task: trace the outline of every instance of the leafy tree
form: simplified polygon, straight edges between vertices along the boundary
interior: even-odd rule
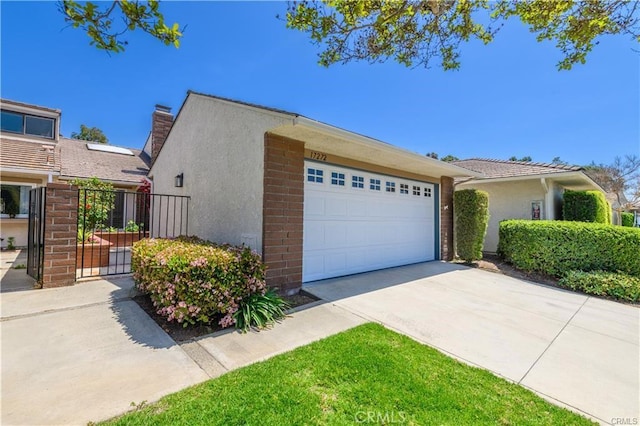
[[[112,184],[99,180],[96,176],[89,179],[75,179],[72,184],[78,186],[79,190],[78,221],[78,240],[83,241],[88,240],[96,229],[101,229],[105,226],[111,212],[115,206],[115,192]]]
[[[427,153],[426,156],[434,159],[438,159],[439,157],[437,153],[435,152],[429,152],[431,153]]]
[[[619,205],[623,209],[629,207],[630,204],[640,201],[640,158],[636,155],[626,155],[624,158],[616,157],[613,163],[609,165],[592,163],[584,167],[587,174],[607,192],[615,194]]]
[[[70,136],[74,139],[77,139],[96,142],[103,144],[108,144],[108,138],[104,134],[102,130],[96,127],[89,127],[81,123],[80,128],[80,132],[72,132]]]
[[[552,159],[551,164],[560,165],[568,165],[568,163],[567,162],[562,160],[559,156],[557,156]]]
[[[458,161],[459,159],[459,158],[450,154],[441,159],[441,161],[448,162]]]
[[[516,156],[513,156],[509,158],[508,161],[526,162],[530,162],[532,161],[532,157],[530,156],[525,156],[521,158],[517,158]]]
[[[159,8],[159,0],[151,0],[143,2],[135,0],[123,0],[108,2],[85,2],[81,3],[71,0],[62,0],[59,5],[59,9],[69,24],[75,28],[82,28],[91,39],[90,44],[108,52],[118,53],[124,51],[128,42],[123,38],[126,33],[138,29],[160,40],[166,45],[173,45],[179,47],[182,31],[176,22],[171,27],[165,24],[164,17]]]
[[[508,18],[516,17],[534,33],[538,41],[550,40],[555,42],[563,57],[557,65],[560,70],[568,70],[578,63],[585,63],[587,55],[604,35],[619,34],[628,35],[640,42],[640,26],[637,12],[638,2],[625,0],[586,0],[582,1],[562,0],[496,0],[411,0],[399,1],[331,0],[315,1],[304,0],[289,2],[286,17],[287,27],[308,33],[314,43],[325,48],[319,55],[320,64],[326,66],[358,60],[382,62],[391,58],[408,67],[422,65],[427,67],[433,59],[438,59],[443,70],[459,69],[460,65],[460,43],[478,39],[485,44],[490,43],[499,29]]]

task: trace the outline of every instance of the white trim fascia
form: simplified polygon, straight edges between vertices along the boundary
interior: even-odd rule
[[[140,182],[135,183],[133,182],[108,179],[98,178],[100,181],[116,185],[132,187],[139,187],[142,183],[142,178],[146,178],[146,176],[141,176]],[[89,178],[81,177],[63,176],[59,176],[59,180],[68,182],[77,179],[87,179]]]
[[[35,175],[40,176],[46,176],[50,175],[55,176],[60,176],[60,172],[55,171],[39,170],[16,168],[10,168],[2,167],[1,172],[4,173],[19,173]]]
[[[333,126],[301,116],[294,117],[294,126],[300,126],[355,143],[372,146],[378,149],[399,154],[415,159],[419,159],[438,167],[450,170],[454,176],[466,176],[481,177],[481,174],[468,169],[428,157],[400,147]]]
[[[557,178],[570,177],[578,177],[600,190],[605,191],[583,172],[579,171],[569,171],[567,172],[561,172],[530,175],[494,178],[479,178],[470,180],[456,184],[458,186],[481,184],[486,183],[488,184],[502,182],[528,180],[539,180],[543,178],[549,181],[553,181]]]

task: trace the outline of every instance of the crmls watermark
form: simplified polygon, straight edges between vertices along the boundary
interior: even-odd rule
[[[365,423],[388,424],[396,424],[405,423],[407,420],[407,416],[405,412],[399,411],[384,412],[372,411],[360,411],[355,413],[355,423]]]
[[[629,417],[617,417],[611,419],[611,424],[614,425],[638,425],[640,420],[636,417],[633,418]]]

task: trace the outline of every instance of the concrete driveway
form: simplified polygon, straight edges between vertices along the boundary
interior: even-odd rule
[[[533,390],[547,399],[592,417],[604,423],[637,424],[640,419],[640,309],[633,307],[531,283],[490,272],[439,262],[430,262],[341,278],[319,281],[306,285],[304,289],[315,295],[365,319],[375,321],[472,365],[478,366]]]

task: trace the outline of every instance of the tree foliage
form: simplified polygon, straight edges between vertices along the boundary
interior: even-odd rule
[[[513,156],[509,158],[508,161],[526,162],[530,162],[532,161],[532,157],[530,156],[526,156],[519,158],[515,157],[517,156]]]
[[[171,26],[166,25],[163,14],[159,11],[159,0],[150,0],[146,2],[123,0],[108,2],[85,2],[81,3],[71,0],[62,0],[59,4],[59,8],[68,23],[75,28],[82,28],[91,39],[90,44],[108,52],[118,53],[124,51],[128,42],[124,37],[127,32],[138,29],[160,40],[166,45],[173,45],[179,47],[182,31],[176,22]]]
[[[534,33],[538,41],[553,40],[563,56],[557,65],[560,70],[568,70],[578,63],[585,63],[587,55],[604,35],[619,34],[628,35],[640,42],[640,27],[636,1],[625,0],[531,0],[527,1],[511,0],[409,0],[399,1],[369,0],[304,0],[289,2],[286,17],[287,27],[308,33],[312,41],[324,49],[319,55],[320,64],[326,66],[358,60],[383,62],[391,58],[407,66],[428,66],[436,58],[444,70],[458,69],[460,65],[460,44],[474,39],[488,45],[508,18],[516,17]]]
[[[585,167],[585,172],[599,185],[607,192],[615,194],[618,204],[617,209],[621,209],[627,208],[629,204],[640,202],[640,158],[636,155],[626,155],[624,158],[616,157],[613,163],[608,165],[592,163]]]
[[[96,142],[103,144],[108,144],[108,139],[101,129],[94,127],[89,127],[81,123],[80,128],[80,132],[72,132],[70,136],[74,139],[77,139]]]
[[[92,177],[88,179],[76,179],[71,183],[79,188],[78,203],[78,236],[79,240],[87,240],[96,229],[102,229],[107,223],[109,216],[115,205],[115,192],[112,184],[107,182],[102,181],[96,177]]]

